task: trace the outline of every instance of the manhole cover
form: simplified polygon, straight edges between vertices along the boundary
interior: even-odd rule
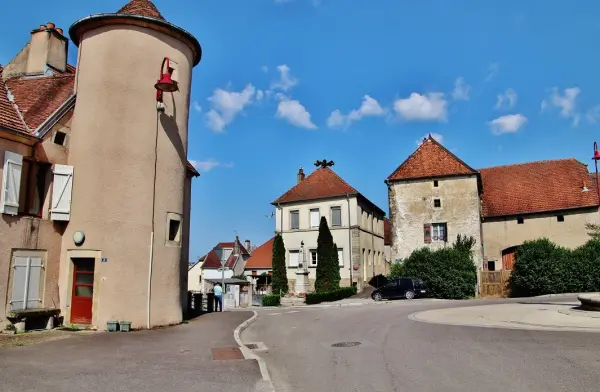
[[[258,348],[258,345],[253,343],[251,344],[246,344],[246,347],[252,350],[254,350]]]
[[[336,343],[332,344],[332,347],[341,348],[352,347],[357,346],[361,344],[360,342],[338,342],[340,343]]]
[[[213,360],[240,360],[244,359],[243,355],[241,351],[238,347],[223,347],[221,348],[212,348],[212,354]]]

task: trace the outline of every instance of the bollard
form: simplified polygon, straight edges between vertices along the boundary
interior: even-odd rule
[[[214,311],[215,300],[214,297],[214,293],[208,293],[207,296],[207,312],[210,313]]]

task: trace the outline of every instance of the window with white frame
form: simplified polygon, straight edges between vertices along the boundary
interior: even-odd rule
[[[43,292],[43,283],[45,278],[44,261],[45,252],[41,251],[15,251],[12,260],[12,288],[11,299],[9,304],[12,311],[32,309],[44,307],[42,298]]]
[[[337,249],[338,257],[339,266],[342,267],[344,266],[343,251],[343,249],[339,248]]]
[[[309,266],[315,267],[316,266],[318,261],[317,251],[316,249],[313,249],[309,250]]]
[[[299,228],[299,211],[297,210],[293,210],[295,211],[290,211],[290,229],[294,230],[298,230]]]
[[[446,223],[433,223],[431,226],[432,234],[432,238],[433,242],[446,242],[447,236],[447,227]]]
[[[317,228],[319,227],[320,219],[320,213],[318,208],[314,209],[311,209],[310,212],[310,227],[313,228]]]
[[[299,259],[299,251],[297,250],[290,250],[289,253],[289,257],[288,266],[291,267],[298,267]]]
[[[341,207],[337,206],[331,208],[331,217],[332,227],[337,227],[342,226],[342,224]]]

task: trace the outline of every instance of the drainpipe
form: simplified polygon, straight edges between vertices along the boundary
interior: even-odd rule
[[[349,247],[349,255],[350,259],[349,268],[350,286],[352,286],[353,282],[353,272],[352,251],[352,243],[351,230],[351,226],[350,199],[349,194],[346,194],[348,211],[348,225]]]
[[[159,127],[159,112],[157,112],[155,137],[154,156],[155,160],[154,165],[153,181],[152,204],[152,218],[151,223],[150,244],[148,266],[147,298],[147,329],[150,329],[151,323],[151,284],[152,280],[153,258],[154,239],[155,219],[155,210],[156,188],[157,166],[157,150]]]

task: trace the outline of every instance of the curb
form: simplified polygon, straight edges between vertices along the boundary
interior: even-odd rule
[[[584,293],[566,293],[554,294],[550,294],[532,297],[535,298],[546,298],[565,297],[577,297],[578,295],[585,294],[600,294],[595,292],[591,292],[587,293],[588,292]]]
[[[259,356],[254,353],[244,345],[242,341],[240,336],[243,331],[248,327],[257,319],[258,315],[257,311],[253,311],[253,316],[248,319],[238,326],[234,331],[234,338],[236,342],[239,346],[242,353],[245,359],[252,359],[258,362],[262,378],[264,383],[268,385],[264,388],[270,391],[275,391],[267,367],[266,362]]]

